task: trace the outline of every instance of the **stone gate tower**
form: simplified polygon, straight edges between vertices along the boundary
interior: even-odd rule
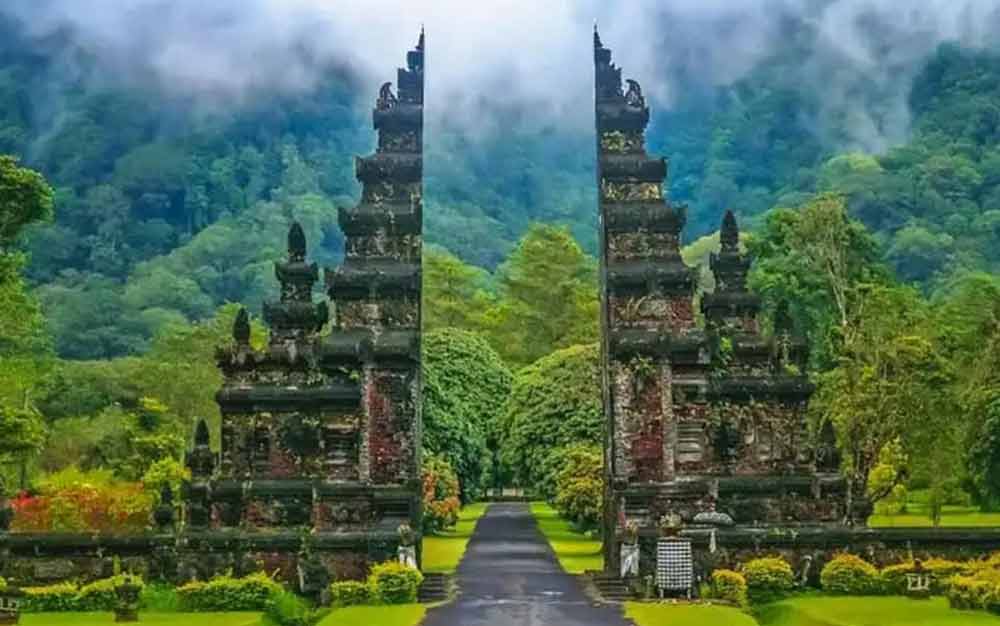
[[[745,289],[750,260],[741,252],[735,215],[727,212],[721,227],[722,250],[710,262],[717,288],[701,300],[701,324],[696,315],[696,274],[680,257],[680,237],[687,209],[670,203],[665,196],[666,160],[646,154],[645,133],[651,115],[640,85],[635,80],[626,80],[594,31],[595,95],[601,235],[602,344],[602,383],[606,426],[605,563],[609,570],[618,570],[620,538],[626,523],[635,522],[642,529],[644,553],[650,556],[659,520],[668,514],[678,514],[690,527],[705,519],[732,519],[731,533],[746,527],[839,523],[844,517],[843,482],[832,467],[817,467],[815,447],[806,427],[805,410],[813,388],[804,374],[805,347],[787,323],[779,322],[771,335],[763,335],[758,320],[760,300]],[[654,559],[642,558],[646,570]]]
[[[208,426],[200,424],[188,463],[193,475],[186,502],[185,566],[202,576],[232,568],[237,574],[255,570],[278,571],[290,579],[307,579],[318,589],[325,579],[361,578],[372,564],[395,558],[402,523],[419,530],[422,517],[420,481],[421,392],[420,363],[424,35],[407,57],[407,68],[399,68],[396,93],[389,82],[381,87],[373,113],[378,139],[376,153],[356,160],[356,174],[364,189],[358,206],[339,210],[339,223],[346,237],[345,262],[324,275],[330,302],[314,302],[314,286],[320,278],[317,266],[308,262],[306,238],[299,224],[293,224],[288,235],[288,257],[274,268],[281,287],[280,301],[265,304],[264,318],[271,330],[268,344],[262,351],[252,346],[250,318],[241,310],[233,330],[233,342],[217,352],[225,383],[217,396],[222,416],[220,453],[210,451]]]

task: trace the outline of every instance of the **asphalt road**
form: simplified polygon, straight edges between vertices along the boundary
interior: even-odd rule
[[[597,604],[586,596],[576,578],[563,572],[543,535],[539,532],[527,504],[492,504],[479,522],[457,573],[460,594],[456,601],[429,612],[422,626],[632,626],[623,616],[620,607]]]

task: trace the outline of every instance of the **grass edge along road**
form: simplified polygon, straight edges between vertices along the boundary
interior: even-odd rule
[[[484,514],[491,503],[479,503],[469,504],[461,510],[458,524],[452,529],[424,537],[423,548],[423,572],[428,573],[453,573],[462,559],[479,520]]]
[[[593,539],[578,531],[567,521],[559,516],[558,512],[545,502],[531,502],[530,509],[539,529],[545,537],[551,547],[564,571],[570,574],[581,574],[586,571],[603,569],[602,542],[598,539]]]
[[[424,619],[428,606],[415,604],[402,605],[362,606],[334,610],[320,622],[318,626],[416,626]],[[139,624],[155,626],[265,626],[269,623],[258,613],[161,613],[141,611]],[[114,615],[109,612],[89,613],[42,613],[21,615],[20,625],[25,626],[115,626]]]

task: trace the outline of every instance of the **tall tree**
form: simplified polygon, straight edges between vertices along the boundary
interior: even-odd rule
[[[598,333],[598,302],[596,264],[593,258],[586,256],[567,228],[550,225],[535,224],[528,231],[498,272],[499,301],[491,316],[493,345],[510,363],[527,364],[558,349],[596,340]]]

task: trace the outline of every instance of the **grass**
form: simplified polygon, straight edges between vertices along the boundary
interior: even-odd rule
[[[906,513],[890,515],[874,515],[869,518],[869,526],[885,528],[900,527],[900,528],[929,527],[933,525],[930,518],[929,493],[925,490],[914,490],[907,493]],[[995,527],[1000,526],[1000,513],[983,513],[978,508],[968,504],[962,505],[957,502],[942,507],[941,527]]]
[[[756,626],[757,622],[751,617],[738,609],[718,606],[670,604],[632,603],[625,603],[625,614],[627,618],[633,620],[637,626]]]
[[[977,507],[951,506],[944,506],[940,526],[945,527],[993,527],[1000,526],[1000,513],[982,513]],[[908,504],[908,513],[892,515],[874,515],[869,518],[869,526],[885,528],[900,527],[929,527],[933,525],[929,515],[923,510],[921,505]]]
[[[261,617],[259,613],[170,613],[140,612],[140,624],[146,625],[165,626],[261,626]],[[109,612],[101,613],[52,613],[22,614],[20,622],[21,626],[115,626],[114,616]]]
[[[462,509],[458,523],[454,529],[425,537],[423,544],[423,568],[425,572],[436,573],[453,573],[456,569],[464,554],[468,543],[479,520],[485,512],[489,505],[485,503],[477,503],[466,506]]]
[[[569,574],[579,574],[589,570],[603,570],[602,544],[600,540],[592,539],[574,529],[570,523],[560,517],[558,513],[546,503],[534,502],[531,506],[531,511],[539,527],[555,553],[563,569]]]
[[[334,610],[318,626],[415,626],[422,621],[426,612],[426,607],[419,605],[392,605],[394,606],[352,607]]]
[[[419,605],[396,605],[394,606],[355,607],[333,610],[318,626],[416,626],[424,618],[426,607]],[[140,625],[165,626],[263,626],[260,613],[172,613],[140,612]],[[22,615],[20,625],[25,626],[116,626],[112,613],[39,613]]]
[[[801,597],[791,599],[761,608],[758,613],[758,619],[761,626],[1000,626],[1000,617],[983,612],[972,612],[952,610],[945,599],[915,600],[898,597]]]

